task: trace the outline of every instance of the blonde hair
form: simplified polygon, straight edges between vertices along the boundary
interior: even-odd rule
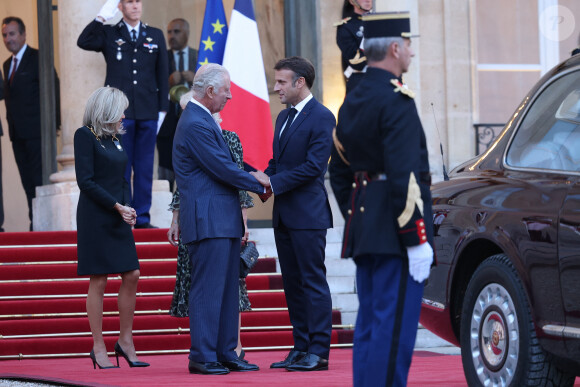
[[[104,135],[125,134],[121,124],[118,130],[117,126],[129,104],[128,99],[122,91],[113,87],[101,87],[94,91],[89,98],[87,102],[83,118],[83,126],[92,127],[95,133],[99,138]]]

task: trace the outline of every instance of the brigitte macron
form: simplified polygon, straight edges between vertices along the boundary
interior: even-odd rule
[[[86,305],[93,341],[93,347],[90,353],[94,368],[118,368],[120,355],[125,358],[131,367],[145,367],[150,365],[137,359],[133,341],[132,331],[137,285],[140,273],[135,244],[131,226],[135,224],[136,216],[135,210],[125,204],[130,202],[130,194],[128,184],[124,177],[125,167],[128,159],[118,136],[124,133],[121,122],[124,117],[123,113],[128,106],[128,100],[121,90],[110,87],[103,87],[96,90],[88,99],[83,120],[83,126],[76,131],[74,138],[75,170],[80,193],[77,212],[78,275],[90,275],[90,281]],[[114,348],[117,359],[117,366],[113,366],[108,357],[102,332],[103,310],[103,300],[108,274],[121,273],[122,281],[118,295],[118,303],[120,322],[120,335]]]

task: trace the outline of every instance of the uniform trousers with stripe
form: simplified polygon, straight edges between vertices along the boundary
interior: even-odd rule
[[[123,119],[123,126],[126,132],[122,138],[123,146],[128,157],[128,161],[125,173],[125,177],[131,187],[131,172],[133,172],[132,201],[131,205],[135,210],[137,214],[136,224],[138,225],[150,222],[150,216],[149,212],[151,207],[152,197],[153,167],[157,133],[157,120],[141,120]]]
[[[406,257],[391,255],[364,255],[356,258],[357,272],[356,276],[359,306],[354,337],[353,360],[354,387],[406,386],[416,337],[424,284],[416,282],[409,274]]]
[[[189,296],[189,318],[191,345],[189,359],[197,363],[221,361],[230,361],[237,358],[235,351],[238,341],[239,284],[240,247],[241,238],[211,238],[188,244],[188,252],[192,263],[191,284]]]

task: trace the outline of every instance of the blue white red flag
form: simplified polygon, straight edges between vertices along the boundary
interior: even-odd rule
[[[264,170],[272,156],[273,128],[269,102],[269,98],[263,61],[256,20],[251,0],[236,0],[230,20],[230,25],[224,54],[223,65],[230,72],[232,97],[221,114],[223,121],[221,125],[224,129],[234,131],[239,135],[244,151],[244,162],[257,169]]]
[[[228,31],[224,8],[222,0],[207,0],[199,47],[198,60],[196,70],[204,64],[213,63],[222,64]]]

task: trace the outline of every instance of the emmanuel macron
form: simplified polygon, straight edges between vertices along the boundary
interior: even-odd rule
[[[77,43],[80,48],[103,53],[107,66],[105,85],[118,88],[124,92],[129,100],[129,105],[122,123],[127,133],[123,135],[123,143],[129,159],[125,175],[127,181],[131,183],[131,170],[133,170],[133,196],[132,205],[137,213],[137,222],[134,228],[151,228],[149,211],[151,206],[154,153],[157,133],[168,109],[168,60],[165,40],[161,30],[144,24],[140,21],[142,10],[142,0],[107,0],[95,20],[88,24],[79,37]],[[116,13],[120,9],[124,18],[115,25],[104,25],[104,21],[111,19]]]

